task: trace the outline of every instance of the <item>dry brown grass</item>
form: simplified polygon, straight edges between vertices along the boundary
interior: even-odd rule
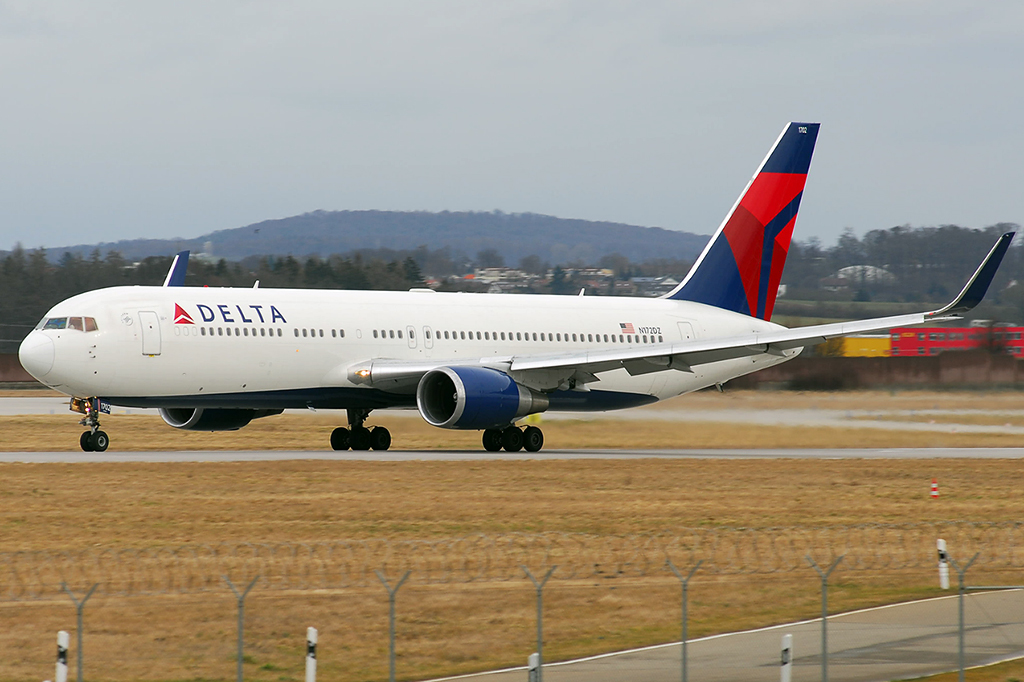
[[[972,682],[1021,682],[1024,678],[1024,659],[1018,659],[1013,661],[972,669],[965,671],[965,680]],[[932,682],[956,682],[959,678],[958,671],[939,675],[916,679]]]
[[[361,462],[290,461],[261,463],[0,465],[0,550],[232,541],[276,542],[381,536],[435,538],[482,532],[561,531],[609,534],[640,533],[691,525],[804,525],[961,519],[1000,521],[1024,518],[1018,461],[766,460],[638,460],[623,461]],[[226,589],[206,595],[95,598],[86,611],[87,668],[104,680],[233,678],[234,599]],[[404,680],[522,663],[533,646],[533,590],[525,579],[502,584],[429,586],[411,582],[399,595],[399,673]],[[382,587],[326,592],[273,593],[256,588],[247,607],[248,680],[300,680],[305,626],[320,627],[323,679],[377,680],[386,678],[386,597]],[[667,572],[664,577],[551,582],[545,598],[548,654],[553,660],[677,639],[679,586]],[[817,576],[808,571],[754,578],[700,576],[691,585],[691,631],[694,636],[814,616],[818,608]],[[0,679],[37,680],[51,669],[54,631],[74,628],[70,601],[45,603],[0,604],[6,627],[0,631]],[[936,593],[932,571],[874,576],[838,569],[829,601],[836,611]],[[927,494],[931,478],[939,478],[943,496],[935,502]]]

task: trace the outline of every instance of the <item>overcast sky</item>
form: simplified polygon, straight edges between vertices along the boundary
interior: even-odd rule
[[[823,123],[795,235],[832,243],[842,230],[953,223],[979,228],[999,221],[1024,222],[1024,85],[1024,2],[761,0],[606,2],[598,0],[267,1],[90,2],[36,0],[0,3],[0,248],[68,245],[137,237],[187,237],[319,209],[504,210],[656,226],[707,234],[714,230],[787,120]]]

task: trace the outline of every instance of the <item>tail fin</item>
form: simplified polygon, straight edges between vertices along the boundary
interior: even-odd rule
[[[791,122],[786,126],[751,180],[682,283],[664,298],[697,302],[765,319],[771,317],[797,214],[820,124]]]

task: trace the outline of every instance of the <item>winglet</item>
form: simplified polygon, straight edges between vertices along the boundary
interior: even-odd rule
[[[190,251],[186,250],[180,252],[175,256],[167,275],[163,284],[164,287],[177,286],[177,287],[184,286],[184,283]]]
[[[1002,235],[997,241],[981,264],[955,299],[942,309],[928,313],[926,317],[931,318],[966,312],[978,305],[984,297],[1014,236],[1015,232],[1009,232]]]

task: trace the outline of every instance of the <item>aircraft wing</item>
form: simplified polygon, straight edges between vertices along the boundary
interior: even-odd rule
[[[609,348],[563,353],[481,358],[476,364],[460,360],[458,364],[490,367],[509,372],[523,373],[558,370],[574,373],[578,384],[597,379],[589,375],[624,367],[631,375],[669,370],[692,371],[692,367],[724,360],[768,354],[780,355],[789,350],[821,343],[831,338],[898,327],[951,320],[975,307],[983,299],[1015,233],[1010,232],[1001,236],[956,298],[945,306],[934,311],[788,329],[703,340],[656,344],[630,348]],[[391,361],[382,358],[349,368],[348,376],[353,381],[383,388],[399,388],[414,385],[422,375],[434,368],[451,363]]]

